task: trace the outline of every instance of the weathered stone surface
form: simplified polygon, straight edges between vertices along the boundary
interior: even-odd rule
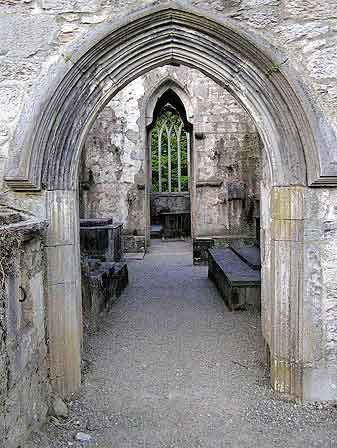
[[[282,241],[302,241],[303,237],[304,225],[304,220],[281,220],[277,219],[272,221],[272,239],[275,241],[279,240]]]
[[[82,1],[74,0],[42,0],[42,8],[49,11],[58,13],[61,12],[92,12],[97,10],[99,5],[99,1],[97,0]]]
[[[323,317],[323,291],[324,287],[323,282],[322,257],[321,255],[322,249],[319,244],[313,243],[305,243],[304,248],[304,281],[303,324],[303,353],[303,357],[305,362],[315,366],[318,365],[324,351],[323,344],[323,329],[321,325]]]
[[[262,198],[263,271],[262,275],[264,336],[274,352],[273,377],[277,389],[310,399],[336,399],[336,355],[336,234],[337,230],[336,207],[337,64],[336,41],[337,20],[335,0],[318,1],[276,0],[187,0],[176,4],[197,7],[198,11],[212,14],[224,25],[229,18],[230,28],[237,26],[248,40],[235,39],[238,46],[232,53],[227,69],[232,71],[229,81],[239,100],[246,104],[249,95],[254,95],[250,111],[268,148],[275,144],[282,148],[278,159],[268,156],[273,175],[263,187]],[[40,117],[39,113],[53,98],[54,88],[81,54],[82,45],[76,43],[69,50],[68,41],[78,39],[95,44],[128,16],[153,5],[163,5],[167,1],[111,0],[48,0],[19,2],[8,0],[1,5],[0,26],[0,93],[1,147],[0,174],[4,173],[9,139],[23,106],[21,95],[26,94],[26,118],[22,118],[9,152],[10,158],[13,153],[20,168],[28,164],[27,154],[19,151],[26,145],[31,150]],[[42,272],[29,277],[31,296],[37,298],[36,324],[39,329],[35,334],[41,345],[33,345],[31,336],[21,340],[25,351],[10,357],[18,368],[7,375],[8,359],[3,334],[20,324],[22,315],[14,309],[8,326],[6,321],[5,304],[1,303],[0,330],[0,392],[7,390],[8,384],[22,372],[22,379],[11,392],[8,407],[0,411],[8,416],[0,431],[18,446],[22,433],[36,421],[36,415],[43,417],[46,400],[46,374],[43,319]],[[116,163],[121,156],[125,171],[115,176],[110,184],[127,186],[120,190],[120,198],[127,198],[131,208],[114,209],[125,221],[132,214],[133,228],[144,228],[144,221],[139,212],[143,198],[141,190],[130,185],[144,184],[144,157],[139,151],[136,135],[143,124],[136,99],[131,95],[113,106],[123,131],[114,135],[111,147],[115,153],[109,158],[109,164]],[[51,317],[63,315],[66,328],[52,327],[56,335],[53,347],[66,345],[69,349],[65,356],[50,356],[60,369],[52,370],[62,390],[65,383],[78,386],[79,370],[64,374],[79,358],[79,279],[49,286]],[[234,110],[231,122],[223,119],[226,104],[212,104],[212,119],[199,121],[198,130],[206,134],[207,148],[200,140],[201,173],[211,177],[217,173],[218,148],[223,145],[226,161],[235,162],[243,147],[241,139],[244,130],[237,127],[238,116]],[[74,231],[76,224],[76,195],[57,191],[47,195],[47,215],[53,229],[49,232],[49,245],[72,246],[74,265],[78,267],[78,232]],[[249,41],[262,50],[253,55],[270,55],[273,62],[269,69],[260,71],[255,91],[245,81],[250,67],[245,64],[238,66],[235,59],[243,45],[246,50]],[[40,216],[45,214],[44,193],[12,193],[1,181],[2,201],[20,209],[34,211]],[[200,195],[200,199],[207,199],[212,211],[204,220],[205,225],[228,228],[224,202],[227,191],[216,192],[208,184],[209,192]],[[101,99],[118,79],[113,78],[99,91],[98,72],[86,73],[93,82],[82,91],[83,104],[88,108],[89,91]],[[68,155],[64,145],[69,135],[62,135],[54,149],[59,152],[52,167],[54,178],[53,187],[66,188],[71,184],[62,181],[56,170]],[[271,88],[280,81],[280,91],[290,83],[297,93],[288,96],[287,104],[278,104]],[[189,85],[197,101],[213,95],[214,91],[194,78]],[[334,185],[332,189],[305,189],[303,202],[299,187],[288,189],[288,185],[303,185],[318,178],[321,184]],[[295,113],[295,119],[289,123],[289,107],[298,97],[310,123],[304,126],[304,116]],[[77,116],[77,110],[72,109],[68,117],[79,117],[72,137],[79,135],[86,118],[84,108]],[[28,406],[20,407],[21,417],[17,420],[18,394],[27,403],[40,404],[33,417]],[[61,102],[74,104],[80,92],[76,89],[71,92],[61,91]],[[316,137],[318,159],[310,152],[296,158],[298,147],[307,149]],[[288,352],[304,371],[302,378],[298,378],[286,358]],[[133,115],[129,114],[131,126],[119,119],[130,110],[121,104],[132,104]],[[112,173],[105,167],[97,167],[103,181],[108,181]],[[284,221],[303,220],[304,215],[304,243],[300,243],[301,223],[288,224]],[[239,137],[231,142],[219,136],[225,133],[239,133]],[[201,65],[212,57],[211,52],[195,62],[198,67],[211,68]],[[286,188],[273,196],[269,190],[273,183]],[[17,184],[31,187],[25,177],[28,173],[18,170],[22,175]],[[34,351],[39,355],[37,365],[29,365],[28,361]],[[160,68],[153,77],[156,82],[167,74]],[[97,202],[104,202],[105,193],[103,188],[97,192]],[[239,207],[230,215],[233,220],[243,215]],[[98,20],[109,22],[100,35]],[[148,87],[139,83],[138,100]],[[260,98],[269,91],[268,101],[262,105]],[[47,118],[60,118],[55,108]],[[239,167],[246,172],[253,172],[252,165]],[[125,147],[126,140],[128,148],[122,156],[116,149]],[[296,128],[304,132],[286,138]],[[127,68],[136,69],[134,56]],[[66,174],[76,172],[75,166],[68,167]],[[225,152],[232,145],[241,150]],[[272,230],[271,201],[275,219]],[[31,162],[35,167],[41,161],[37,158]],[[103,138],[109,136],[109,131],[102,130]],[[296,389],[303,379],[303,390]],[[10,425],[13,420],[20,421],[16,426]],[[194,54],[186,50],[185,58]],[[80,72],[73,70],[76,80]],[[52,160],[53,151],[45,159]],[[55,250],[54,259],[61,260]],[[297,383],[292,390],[291,380]],[[88,30],[91,37],[83,37]]]
[[[10,207],[12,207],[15,202],[16,208],[29,215],[32,215],[41,219],[42,220],[46,219],[46,192],[41,192],[37,194],[27,194],[20,192],[13,192],[11,189],[1,193],[1,203]],[[1,164],[1,158],[0,161]]]
[[[6,122],[2,121],[0,123],[0,147],[9,140],[10,136],[10,131]]]
[[[56,245],[58,246],[47,247],[46,250],[47,260],[50,267],[49,272],[48,278],[48,282],[53,285],[59,284],[67,281],[71,282],[76,274],[76,271],[74,271],[74,251],[72,245]]]
[[[25,81],[29,81],[32,77],[38,73],[39,69],[39,64],[31,60],[23,59],[19,57],[15,58],[6,56],[2,56],[0,59],[0,81],[14,81],[18,82]]]
[[[101,23],[103,20],[104,22],[104,17],[97,15],[88,15],[86,16],[82,16],[81,18],[81,22],[84,24],[94,24]]]
[[[272,209],[272,213],[273,219],[286,220],[284,219],[293,220],[302,220],[304,217],[304,189],[301,187],[295,187],[291,188],[273,188]]]
[[[21,104],[23,95],[23,91],[19,86],[15,85],[0,85],[0,117],[6,121],[10,121],[16,118],[17,114],[20,109]]]
[[[69,415],[69,411],[67,406],[63,400],[59,397],[54,397],[52,400],[51,406],[49,410],[49,415],[59,418],[67,418]]]
[[[5,288],[1,288],[0,303],[0,418],[1,442],[7,448],[15,448],[21,444],[28,432],[38,428],[45,419],[49,405],[50,389],[48,374],[46,337],[45,326],[44,281],[44,271],[45,267],[43,249],[41,242],[44,224],[33,231],[33,227],[28,220],[22,220],[6,226],[1,227],[3,233],[11,227],[13,233],[23,238],[19,250],[15,251],[15,246],[12,247],[12,257],[15,261],[5,279],[1,279]],[[2,240],[2,245],[10,242]],[[3,257],[3,246],[1,252]],[[4,215],[2,221],[5,222]]]
[[[144,95],[143,81],[139,79],[124,89],[114,99],[101,113],[88,137],[84,153],[84,159],[82,163],[82,180],[88,179],[90,170],[93,179],[82,205],[83,209],[82,214],[86,217],[95,217],[114,216],[114,221],[123,223],[127,230],[132,233],[136,229],[139,234],[144,234],[143,193],[134,186],[140,173],[144,168],[143,164],[144,156],[144,136],[139,124],[140,114],[138,103]]]
[[[73,191],[51,191],[47,193],[47,216],[48,220],[51,224],[48,229],[48,246],[65,246],[73,244],[75,240],[79,230],[74,228],[74,218],[77,208],[77,194]]]
[[[48,283],[48,330],[50,338],[49,346],[51,367],[50,379],[55,392],[65,398],[79,389],[81,376],[80,367],[81,326],[82,318],[80,290],[79,285],[80,279],[79,226],[77,208],[77,191],[52,191],[47,193],[47,214],[50,225],[47,232],[46,250],[48,255]],[[57,315],[59,319],[52,319]]]
[[[0,16],[1,23],[0,32],[0,55],[5,55],[8,57],[17,57],[24,58],[35,55],[39,51],[49,49],[56,35],[57,30],[57,26],[53,17],[41,15],[37,16],[15,15],[4,14]]]
[[[111,258],[104,262],[92,256],[88,257],[83,256],[81,266],[82,300],[85,331],[84,336],[87,336],[96,332],[100,326],[100,315],[110,310],[112,305],[121,294],[128,284],[128,268],[126,263],[120,261],[116,262]]]
[[[284,5],[284,9],[285,17],[290,17],[296,19],[301,16],[301,20],[309,20],[315,17],[319,17],[321,20],[334,18],[333,9],[335,5],[333,0],[328,0],[323,3],[318,3],[314,0],[307,0],[304,2],[299,2],[296,0],[287,0]]]
[[[82,443],[86,443],[91,441],[92,440],[92,436],[88,434],[82,432],[78,432],[75,436],[75,440],[76,440]]]
[[[80,357],[81,331],[80,322],[82,321],[81,310],[79,303],[79,284],[74,281],[48,285],[48,296],[52,299],[48,304],[48,326],[50,342],[49,345],[50,355],[50,380],[54,391],[64,397],[68,397],[73,393],[78,391],[81,376],[80,367]],[[78,279],[80,274],[76,274],[73,279]],[[52,319],[55,315],[59,316],[58,320]]]

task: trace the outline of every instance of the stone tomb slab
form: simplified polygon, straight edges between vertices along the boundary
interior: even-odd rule
[[[208,274],[209,278],[215,283],[219,291],[230,310],[242,310],[251,307],[260,309],[260,298],[261,276],[260,271],[251,267],[230,248],[217,248],[215,249],[209,249]]]
[[[261,268],[261,260],[260,249],[257,245],[249,246],[248,245],[242,246],[232,245],[231,250],[243,261],[250,267],[254,270],[260,270]]]

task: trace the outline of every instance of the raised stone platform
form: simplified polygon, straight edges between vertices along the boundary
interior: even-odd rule
[[[163,236],[163,233],[164,229],[162,224],[152,224],[151,227],[150,237],[153,238],[160,238],[160,240]]]
[[[254,244],[256,240],[255,236],[247,235],[218,235],[214,236],[199,236],[193,239],[193,263],[196,265],[208,265],[208,250],[212,248],[241,247],[245,245],[250,246]]]
[[[208,268],[208,276],[216,285],[230,310],[242,310],[248,307],[260,308],[261,295],[260,254],[258,246],[243,246],[238,248],[225,248],[209,249]]]
[[[114,224],[113,223],[113,218],[111,217],[107,217],[109,218],[90,218],[80,219],[80,227],[100,227],[110,225]]]
[[[94,332],[98,329],[98,318],[101,313],[109,310],[114,302],[121,294],[124,289],[128,284],[128,271],[127,264],[123,262],[102,262],[93,258],[87,258],[82,264],[82,297],[84,320],[89,333]]]
[[[119,223],[112,224],[112,219],[91,219],[87,220],[81,220],[80,225],[80,239],[81,253],[89,257],[102,258],[102,257],[109,261],[120,261],[123,255],[122,234],[123,225]]]
[[[254,270],[261,270],[261,260],[260,249],[257,245],[251,246],[239,246],[237,247],[233,244],[230,248],[239,258],[251,268]]]
[[[123,244],[123,248],[124,254],[143,254],[144,256],[146,249],[146,245],[145,236],[143,235],[131,235],[125,234],[122,236]]]

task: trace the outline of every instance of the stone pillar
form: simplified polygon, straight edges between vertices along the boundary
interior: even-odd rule
[[[189,165],[190,169],[189,174],[189,185],[191,205],[191,234],[192,242],[197,236],[197,192],[196,188],[197,174],[197,166],[198,162],[197,158],[198,156],[195,143],[194,132],[190,132],[189,145],[188,149],[190,154],[189,159]]]
[[[337,400],[337,188],[306,189],[305,196],[304,219],[304,297],[303,320],[303,360],[304,364],[303,381],[303,398],[312,401],[320,401]]]
[[[271,334],[272,329],[271,324],[271,239],[271,233],[272,211],[271,203],[272,189],[271,177],[269,169],[268,160],[265,151],[262,151],[260,193],[260,237],[261,259],[261,318],[262,332],[266,343],[270,346]],[[267,350],[267,361],[269,361],[269,353]]]
[[[302,397],[303,323],[303,237],[304,215],[304,187],[274,187],[272,191],[271,254],[271,286],[270,291],[271,297],[270,306],[271,326],[270,345],[272,385],[276,391],[287,394],[293,397]]]
[[[76,191],[49,191],[47,195],[47,210],[49,225],[47,241],[48,283],[48,328],[51,384],[54,390],[64,397],[79,390],[81,379],[81,349],[82,327],[80,259],[79,245],[78,200]]]
[[[271,194],[272,214],[271,218],[270,287],[263,289],[263,307],[266,311],[263,317],[263,332],[270,349],[272,384],[275,390],[295,398],[312,401],[337,401],[337,265],[336,261],[337,245],[337,189],[310,188],[304,187],[273,187]],[[265,270],[269,274],[268,265]],[[263,281],[269,280],[263,277]]]

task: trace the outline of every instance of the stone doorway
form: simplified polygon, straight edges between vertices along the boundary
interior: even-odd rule
[[[53,81],[45,77],[35,94],[31,91],[19,124],[8,170],[7,183],[16,191],[37,192],[39,204],[49,222],[47,243],[48,261],[48,322],[51,378],[54,388],[64,396],[78,390],[80,381],[81,339],[81,315],[78,226],[77,179],[80,154],[88,131],[99,111],[127,84],[149,70],[167,64],[185,64],[199,69],[231,92],[255,120],[266,151],[270,177],[265,200],[268,217],[261,233],[270,240],[268,255],[264,263],[263,301],[264,305],[263,334],[270,347],[272,383],[275,390],[295,397],[309,399],[331,399],[337,395],[334,380],[336,375],[334,327],[331,323],[334,310],[331,277],[327,274],[328,287],[324,290],[315,287],[325,265],[321,263],[321,251],[329,257],[336,241],[326,237],[324,223],[329,223],[335,190],[326,191],[326,185],[335,186],[336,172],[328,157],[333,146],[326,135],[331,135],[315,109],[309,102],[299,83],[294,81],[291,70],[277,52],[259,38],[245,32],[222,18],[209,17],[206,13],[176,6],[165,6],[140,14],[121,23],[106,24],[74,48],[75,60],[64,58],[55,67]]]

